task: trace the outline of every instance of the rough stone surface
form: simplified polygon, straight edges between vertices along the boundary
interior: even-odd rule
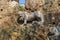
[[[60,10],[60,1],[58,0],[26,0],[26,4],[25,5],[26,7],[25,8],[29,10],[39,10],[37,9],[42,7],[41,6],[46,10],[43,11],[54,12],[52,13],[60,12],[59,8]]]
[[[17,20],[18,6],[16,6],[16,4],[15,5],[12,3],[7,1],[7,0],[6,1],[3,1],[3,0],[1,1],[2,3],[0,3],[1,5],[0,5],[0,27],[2,27],[2,26],[4,27],[4,26],[6,26],[8,23],[9,25],[13,25],[13,24],[11,24],[12,23],[11,17],[12,19],[16,21]],[[13,7],[9,5],[13,4],[14,6]],[[16,17],[15,19],[14,17]],[[4,2],[4,3],[3,2]],[[11,4],[10,4],[11,3]],[[14,19],[13,18],[14,18]]]
[[[26,9],[34,10],[38,10],[36,9],[42,5],[44,5],[44,0],[26,0],[26,5],[25,3]]]

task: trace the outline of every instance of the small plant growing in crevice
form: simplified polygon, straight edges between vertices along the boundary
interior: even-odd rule
[[[19,6],[19,11],[24,11],[24,10],[23,6]]]

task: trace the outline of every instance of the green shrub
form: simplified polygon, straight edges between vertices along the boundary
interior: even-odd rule
[[[19,6],[19,11],[24,11],[24,8],[21,6]]]

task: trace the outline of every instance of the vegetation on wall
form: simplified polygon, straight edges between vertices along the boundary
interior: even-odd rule
[[[19,6],[19,11],[24,11],[24,10],[23,6]]]

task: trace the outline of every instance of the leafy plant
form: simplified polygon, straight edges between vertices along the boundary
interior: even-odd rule
[[[19,6],[19,11],[24,11],[24,10],[23,6]]]

